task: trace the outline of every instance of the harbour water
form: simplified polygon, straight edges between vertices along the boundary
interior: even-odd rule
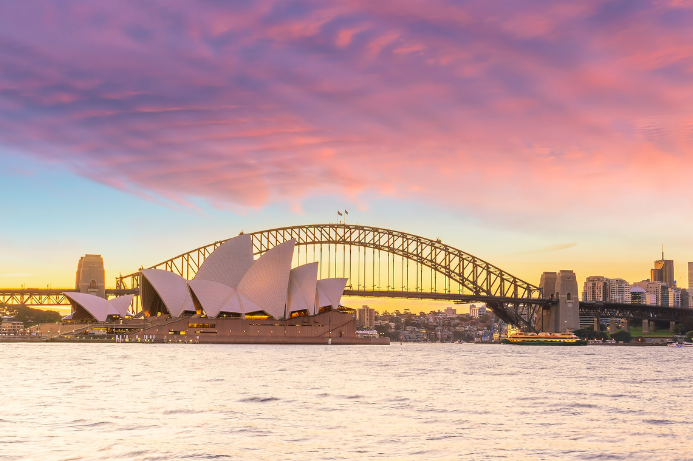
[[[693,460],[693,408],[691,404],[693,349],[612,347],[549,348],[490,345],[411,344],[384,346],[304,346],[121,344],[0,344],[2,403],[0,407],[0,460],[270,460],[377,459],[504,460]]]

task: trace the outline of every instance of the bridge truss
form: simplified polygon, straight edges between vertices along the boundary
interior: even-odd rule
[[[294,266],[319,261],[319,278],[344,277],[348,279],[345,295],[401,297],[424,299],[443,299],[461,302],[485,301],[502,320],[534,330],[537,314],[542,306],[554,302],[541,298],[540,289],[477,257],[435,240],[393,230],[367,226],[339,224],[319,224],[278,228],[251,233],[255,256],[260,255],[277,245],[294,238],[296,243]],[[180,255],[150,267],[173,272],[191,280],[206,258],[226,240],[221,240]],[[116,278],[116,287],[122,289],[139,289],[140,276],[138,272]],[[447,295],[442,298],[433,295]]]
[[[657,321],[669,321],[680,322],[687,318],[693,317],[693,309],[635,304],[627,304],[603,302],[581,302],[579,304],[580,315],[601,318],[614,318],[641,319]]]
[[[53,306],[60,307],[70,307],[70,302],[63,293],[76,290],[73,288],[21,288],[17,289],[13,288],[0,288],[0,304],[11,305],[21,305],[41,307]],[[139,295],[139,290],[135,289],[106,289],[106,297],[122,296],[129,294]]]

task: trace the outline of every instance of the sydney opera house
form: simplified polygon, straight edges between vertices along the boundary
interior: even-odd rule
[[[207,257],[192,280],[188,280],[175,273],[158,269],[142,269],[140,288],[142,312],[135,316],[129,310],[133,295],[108,300],[90,294],[65,292],[72,305],[71,320],[98,321],[118,320],[127,325],[145,324],[138,333],[132,332],[127,336],[139,340],[143,337],[179,342],[321,343],[328,338],[336,342],[357,343],[355,323],[352,314],[340,312],[341,300],[347,278],[331,278],[318,280],[318,262],[292,267],[295,240],[289,240],[274,247],[254,260],[251,236],[242,234],[225,242]]]

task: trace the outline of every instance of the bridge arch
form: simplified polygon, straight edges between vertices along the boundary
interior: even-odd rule
[[[250,233],[255,255],[260,255],[277,245],[291,239],[295,239],[300,263],[300,247],[328,247],[328,255],[322,255],[321,259],[327,257],[329,261],[320,260],[321,264],[332,264],[332,256],[336,262],[340,248],[355,247],[375,250],[399,257],[404,261],[411,261],[444,277],[443,292],[453,292],[449,282],[455,282],[459,287],[455,292],[506,298],[539,298],[541,294],[539,288],[475,256],[441,242],[404,232],[370,226],[338,224],[317,224],[283,227]],[[188,279],[192,279],[209,254],[227,240],[221,240],[179,255],[149,268],[164,269],[178,274]],[[136,287],[126,279],[135,277],[136,273],[116,278],[117,288]],[[334,276],[349,276],[345,272],[339,275],[336,265]],[[347,266],[344,259],[342,267]],[[394,292],[394,286],[388,286]],[[423,285],[417,289],[423,291]]]
[[[436,240],[394,230],[370,226],[339,224],[314,224],[276,228],[250,233],[255,255],[260,255],[277,245],[291,239],[296,239],[295,265],[318,261],[321,267],[327,266],[327,275],[321,269],[320,276],[349,278],[345,295],[437,299],[459,302],[484,301],[502,319],[508,323],[521,324],[533,331],[542,301],[539,288],[475,256]],[[149,268],[169,270],[191,280],[208,255],[227,240],[221,240],[179,255]],[[116,288],[139,288],[139,272],[116,278]],[[430,283],[427,288],[423,275],[424,268],[430,272]],[[353,248],[358,250],[356,270],[353,270]],[[382,272],[387,272],[386,286],[382,282]],[[401,277],[401,291],[396,280],[397,272]],[[386,256],[385,266],[380,258],[383,252]],[[367,275],[369,267],[372,279],[368,282]],[[311,259],[309,252],[310,246],[314,251]],[[371,250],[371,258],[369,262],[367,250]],[[413,274],[409,262],[415,265]],[[439,285],[438,276],[443,276]],[[363,279],[359,272],[363,268]],[[339,265],[340,249],[342,259]],[[347,266],[347,247],[349,250]]]

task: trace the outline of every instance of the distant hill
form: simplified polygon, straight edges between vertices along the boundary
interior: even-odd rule
[[[59,312],[52,310],[46,310],[33,308],[23,305],[8,305],[0,303],[0,312],[4,315],[14,316],[15,321],[22,321],[25,328],[40,324],[61,322],[62,316]]]

